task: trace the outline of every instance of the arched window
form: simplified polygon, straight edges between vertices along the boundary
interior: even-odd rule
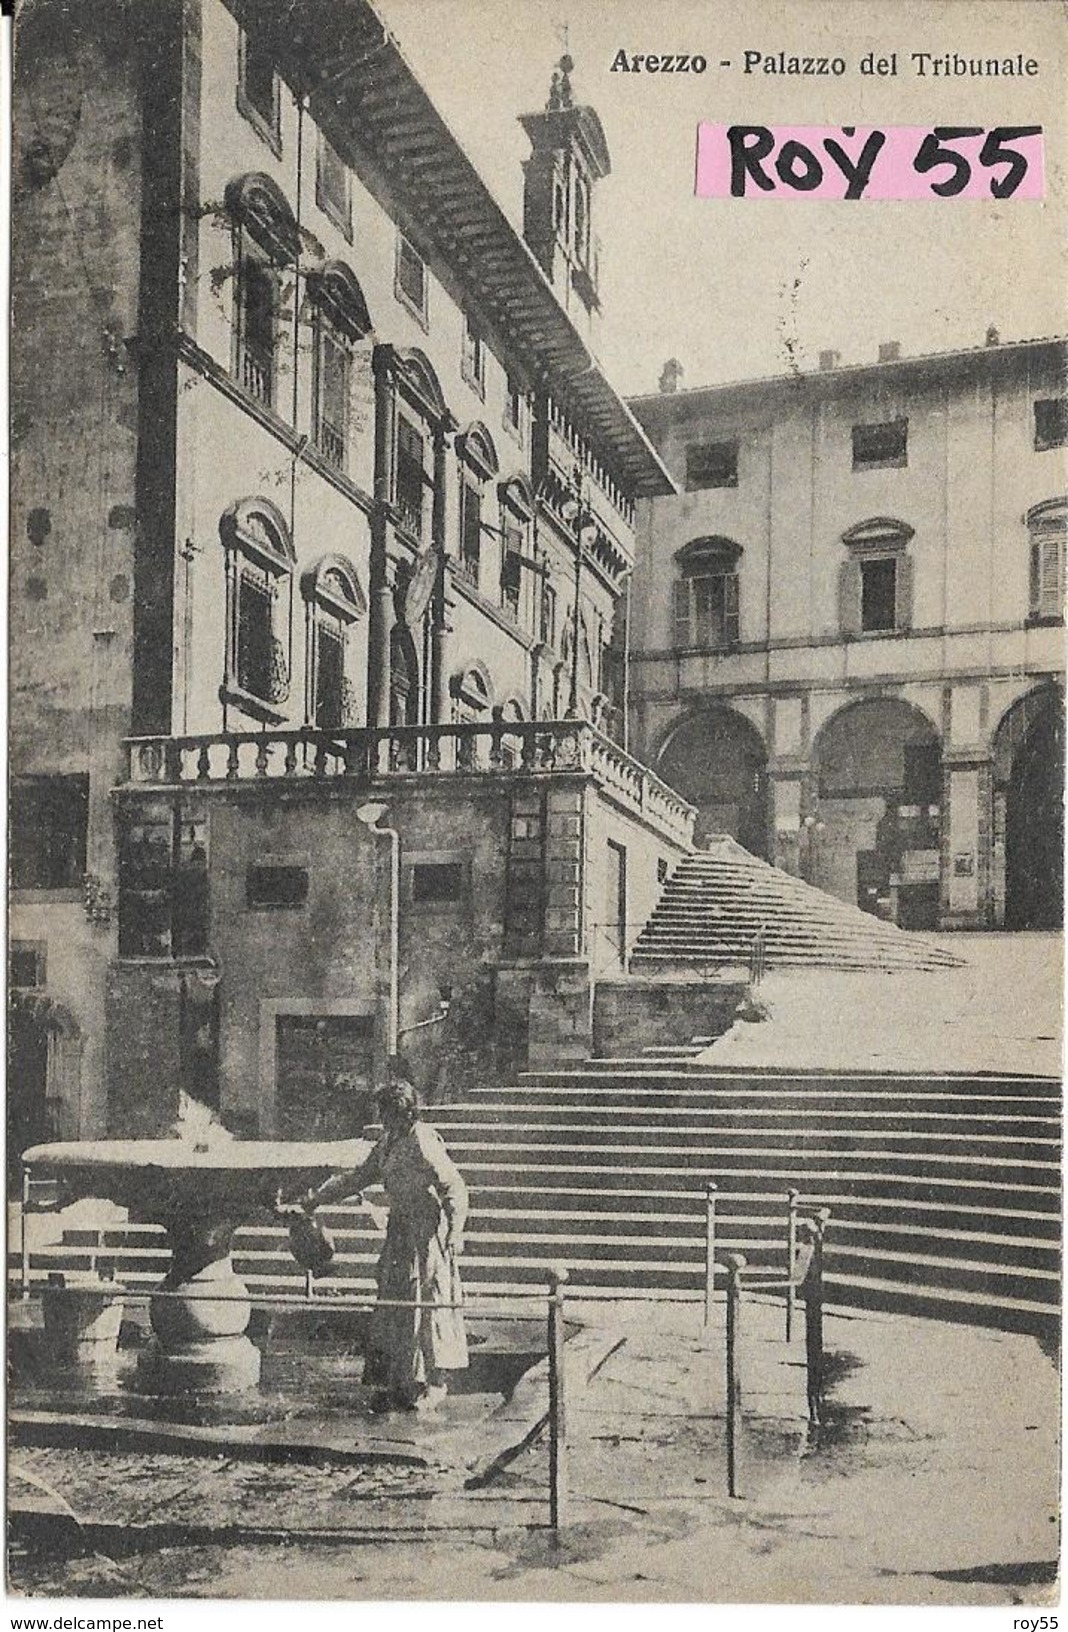
[[[839,621],[842,635],[887,634],[910,628],[912,620],[912,561],[906,550],[915,530],[900,520],[880,516],[855,524],[841,536],[849,557],[841,566],[839,588]]]
[[[529,552],[530,531],[534,508],[533,495],[526,477],[519,475],[499,484],[501,508],[501,541],[500,604],[509,615],[525,626],[530,625],[530,593],[526,586],[530,578],[525,569],[533,565]]]
[[[366,598],[353,565],[341,556],[328,556],[302,577],[301,586],[306,606],[307,635],[306,646],[306,716],[318,729],[336,729],[357,724],[356,692],[352,676],[351,631],[366,612]]]
[[[255,173],[238,178],[226,188],[226,208],[234,224],[235,305],[234,320],[234,373],[246,392],[266,407],[278,407],[278,348],[282,269],[296,262],[299,246],[299,227],[279,186],[266,175]]]
[[[1026,517],[1029,539],[1030,560],[1029,569],[1029,617],[1032,622],[1061,622],[1064,616],[1065,572],[1066,541],[1068,537],[1068,498],[1060,497],[1041,502],[1028,511]]]
[[[371,321],[366,302],[355,274],[341,261],[331,261],[308,279],[308,293],[313,312],[313,432],[316,446],[326,461],[341,471],[346,471],[352,428],[352,367],[354,350],[371,332]]]
[[[726,537],[706,537],[693,540],[676,553],[676,561],[679,574],[674,593],[674,645],[678,648],[726,649],[736,645],[739,639],[739,605],[738,562],[743,552],[741,546]]]
[[[495,691],[489,671],[483,663],[476,661],[453,677],[450,683],[450,691],[452,695],[454,719],[459,722],[489,720],[495,700]]]
[[[488,429],[480,422],[475,422],[457,437],[456,445],[460,466],[460,542],[456,564],[460,577],[477,589],[483,588],[483,579],[484,495],[485,485],[496,476],[499,467],[496,451]]]
[[[223,700],[263,723],[281,723],[290,688],[289,637],[294,551],[285,522],[276,507],[266,498],[254,497],[232,504],[220,519],[220,535],[226,554],[227,630]]]

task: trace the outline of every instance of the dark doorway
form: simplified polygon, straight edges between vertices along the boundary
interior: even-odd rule
[[[1065,743],[1063,702],[1058,694],[1048,693],[1028,709],[1023,731],[1009,727],[1012,751],[1005,806],[1005,927],[1012,929],[1055,929],[1063,926],[1063,876]]]
[[[743,716],[725,708],[709,710],[681,721],[661,751],[656,768],[662,778],[699,809],[694,838],[702,846],[715,834],[729,834],[754,854],[767,858],[768,846],[766,752],[758,732]]]
[[[55,1121],[46,1097],[48,1076],[49,1032],[39,1017],[14,1004],[9,1011],[7,1047],[6,1127],[7,1175],[9,1193],[17,1194],[21,1180],[21,1157],[27,1148],[56,1138]]]
[[[371,1016],[279,1015],[277,1021],[275,1136],[283,1139],[312,1140],[346,1139],[356,1137],[373,1117],[373,1020]]]

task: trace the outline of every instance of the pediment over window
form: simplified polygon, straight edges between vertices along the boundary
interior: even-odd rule
[[[366,597],[354,566],[345,557],[338,555],[327,555],[301,576],[301,590],[304,600],[322,605],[346,622],[354,622],[365,614],[367,607]]]
[[[533,516],[535,504],[533,490],[527,477],[521,472],[499,483],[498,491],[501,502],[523,521],[530,521]]]
[[[481,661],[477,660],[463,670],[453,674],[448,687],[453,697],[475,711],[487,711],[492,707],[495,696],[495,689],[488,669]]]
[[[1068,525],[1068,496],[1059,496],[1042,501],[1034,505],[1026,512],[1025,521],[1029,531],[1064,531]]]
[[[858,553],[869,551],[903,551],[914,535],[915,529],[900,519],[878,516],[855,524],[842,533],[842,542],[849,549]]]
[[[455,439],[458,455],[476,474],[481,480],[488,480],[496,476],[499,470],[499,463],[492,437],[486,426],[481,421],[474,421]]]
[[[352,269],[344,261],[332,260],[308,277],[308,292],[311,299],[326,315],[334,327],[353,342],[365,338],[372,330],[372,322],[362,289]]]
[[[719,535],[702,537],[692,540],[676,552],[675,559],[681,573],[686,576],[697,575],[709,572],[733,570],[744,551],[742,546],[732,539]]]
[[[440,420],[448,418],[448,410],[439,380],[428,358],[418,347],[396,352],[395,365],[397,381],[430,420]]]
[[[279,264],[290,264],[298,258],[300,243],[300,228],[284,194],[276,183],[265,173],[248,173],[229,182],[225,191],[226,210],[270,255]]]
[[[259,557],[263,564],[277,571],[290,571],[295,561],[295,554],[287,525],[281,513],[270,500],[258,496],[237,501],[224,512],[219,521],[220,536],[227,549],[237,549]]]

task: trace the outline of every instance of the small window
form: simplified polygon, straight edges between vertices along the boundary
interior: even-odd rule
[[[315,327],[315,353],[314,416],[316,445],[326,461],[338,470],[345,471],[347,458],[350,388],[350,354],[348,346],[325,318],[321,317]]]
[[[302,907],[307,901],[309,889],[309,876],[307,868],[294,865],[260,864],[248,868],[246,875],[246,905],[255,909],[282,909]]]
[[[508,375],[506,383],[506,393],[504,415],[504,423],[522,442],[525,428],[525,394],[520,384],[512,375]]]
[[[440,862],[436,863],[415,863],[412,868],[412,899],[414,903],[429,904],[444,904],[461,902],[466,895],[466,870],[464,862]]]
[[[349,239],[352,234],[351,211],[351,182],[348,168],[326,136],[320,132],[317,152],[316,201],[318,206]]]
[[[482,531],[481,508],[482,502],[480,490],[470,481],[464,481],[461,485],[461,538],[458,565],[461,576],[477,588],[480,576]]]
[[[120,846],[119,887],[119,954],[125,957],[199,957],[207,952],[209,925],[209,865],[207,821],[175,810],[165,814],[143,816],[133,811],[123,825]]]
[[[861,589],[861,631],[875,633],[895,630],[897,615],[897,584],[898,562],[896,557],[864,559],[860,563]]]
[[[424,260],[403,234],[398,234],[396,266],[395,291],[399,299],[411,309],[425,324],[427,312],[427,280]]]
[[[589,200],[589,185],[582,175],[576,177],[574,192],[574,221],[573,246],[575,257],[583,266],[589,261],[590,235]]]
[[[736,487],[738,483],[738,442],[732,441],[692,446],[686,451],[686,485],[688,490]]]
[[[396,439],[395,500],[401,524],[418,538],[422,536],[425,495],[427,483],[425,471],[425,439],[412,423],[402,415],[398,415]]]
[[[244,499],[228,509],[220,520],[220,535],[227,553],[227,637],[224,698],[263,723],[281,723],[290,687],[289,660],[291,575],[294,555],[283,517],[267,499]]]
[[[1036,451],[1043,451],[1068,445],[1068,397],[1063,397],[1036,400],[1034,404],[1034,445]]]
[[[480,334],[470,318],[465,316],[464,326],[462,360],[462,375],[483,396],[485,391],[485,344]]]
[[[885,468],[899,468],[907,466],[907,444],[908,420],[902,419],[877,424],[857,425],[852,428],[852,457],[854,470]]]
[[[239,109],[277,154],[281,152],[280,107],[280,85],[273,55],[261,39],[242,32],[240,39],[237,102]]]
[[[1030,619],[1036,622],[1059,622],[1064,618],[1065,558],[1068,535],[1065,519],[1065,500],[1043,501],[1031,509],[1027,516],[1030,550]]]
[[[14,889],[67,890],[80,888],[86,871],[89,783],[87,775],[63,775],[15,779],[10,792],[10,852],[11,884]]]
[[[12,941],[9,951],[9,983],[11,987],[23,990],[43,988],[46,984],[46,943],[19,941]]]

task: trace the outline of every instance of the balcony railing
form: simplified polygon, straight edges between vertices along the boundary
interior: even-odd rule
[[[615,803],[640,816],[676,842],[688,846],[692,840],[695,809],[585,720],[494,722],[329,730],[301,729],[199,736],[134,738],[127,741],[127,787],[149,788],[349,779],[357,786],[384,777],[483,775],[588,774]]]

